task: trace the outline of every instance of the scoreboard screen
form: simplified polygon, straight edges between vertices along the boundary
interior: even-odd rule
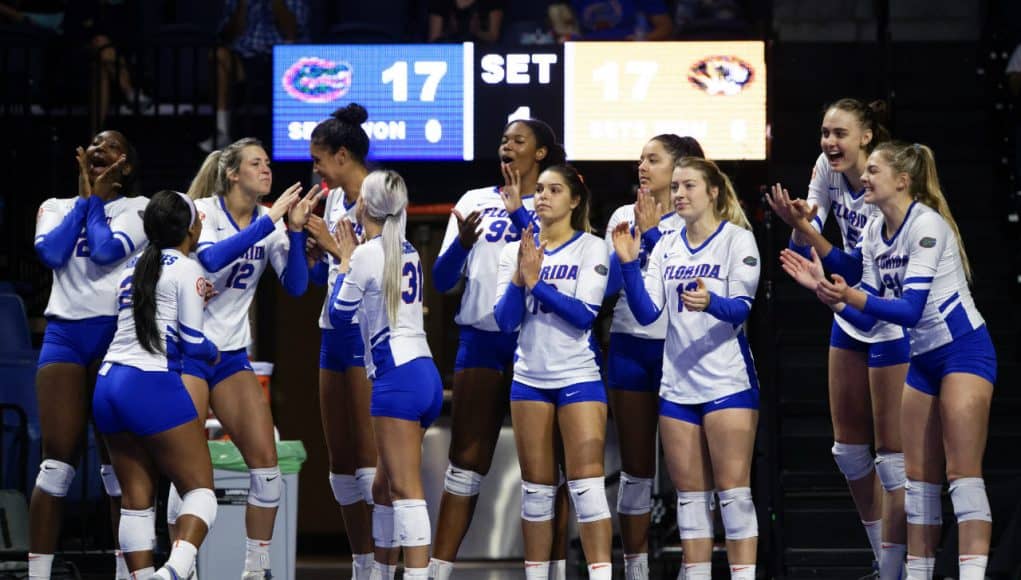
[[[363,127],[371,140],[370,158],[377,160],[450,160],[495,159],[503,126],[514,118],[531,117],[549,122],[572,160],[633,160],[650,137],[664,132],[696,137],[711,158],[725,160],[766,158],[766,72],[763,42],[744,42],[570,42],[563,45],[501,48],[472,44],[386,45],[281,45],[274,48],[273,131],[273,157],[277,160],[308,160],[310,132],[335,109],[354,101],[366,107],[369,116]]]

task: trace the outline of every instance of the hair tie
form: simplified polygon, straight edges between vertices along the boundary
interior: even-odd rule
[[[195,222],[196,216],[196,208],[193,201],[189,196],[181,192],[173,191],[184,200],[189,208],[190,216],[189,228],[193,226]]]
[[[918,143],[914,143],[913,142],[912,147],[915,152],[920,154],[922,151],[922,146]]]

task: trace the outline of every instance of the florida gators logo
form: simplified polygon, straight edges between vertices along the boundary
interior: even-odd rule
[[[301,57],[283,73],[282,82],[284,88],[290,96],[300,101],[308,103],[329,103],[345,95],[350,89],[353,79],[353,68],[349,63],[342,61],[336,62],[317,57]]]
[[[721,55],[707,57],[697,62],[688,71],[688,81],[711,96],[724,95],[736,95],[754,80],[754,70],[748,63],[736,57]]]

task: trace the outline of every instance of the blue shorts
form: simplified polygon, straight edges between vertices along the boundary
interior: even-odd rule
[[[955,339],[951,342],[928,352],[912,357],[906,380],[907,385],[917,390],[932,396],[939,396],[942,378],[951,373],[967,373],[979,376],[995,384],[997,373],[997,362],[995,350],[986,326],[983,326]]]
[[[704,416],[712,412],[726,409],[739,408],[759,410],[759,393],[758,388],[752,388],[708,402],[699,404],[680,404],[669,401],[661,397],[659,415],[702,426]]]
[[[494,369],[502,372],[513,363],[517,342],[518,334],[480,330],[470,326],[461,326],[460,331],[458,348],[454,368],[455,372],[472,368]]]
[[[128,432],[141,436],[157,434],[194,420],[199,416],[179,374],[171,371],[143,371],[134,367],[112,363],[104,363],[96,382],[92,409],[97,429],[102,433]]]
[[[621,333],[611,333],[606,368],[606,386],[611,389],[646,392],[658,392],[662,377],[664,340],[641,338]]]
[[[906,335],[898,339],[873,343],[867,343],[850,336],[834,321],[832,325],[830,341],[831,347],[860,352],[867,354],[867,367],[872,368],[879,368],[908,363],[910,359],[910,341]]]
[[[246,349],[240,349],[231,351],[220,351],[220,361],[215,366],[209,362],[184,356],[182,362],[182,374],[190,375],[204,380],[210,389],[235,374],[242,371],[253,371]]]
[[[117,316],[104,316],[77,320],[65,320],[53,318],[48,320],[38,361],[37,368],[56,363],[71,363],[87,367],[93,362],[103,357],[116,331],[117,323]]]
[[[559,388],[537,388],[523,384],[515,380],[511,383],[510,401],[537,401],[552,404],[559,408],[569,404],[583,402],[600,402],[606,404],[607,398],[603,382],[597,381],[578,383]]]
[[[373,379],[370,414],[374,416],[389,417],[419,422],[423,428],[429,427],[441,413],[443,399],[443,384],[433,360],[429,357],[419,357],[389,370]]]
[[[352,367],[364,367],[364,345],[358,325],[350,325],[349,330],[329,329],[322,329],[321,345],[319,363],[319,368],[341,373]]]

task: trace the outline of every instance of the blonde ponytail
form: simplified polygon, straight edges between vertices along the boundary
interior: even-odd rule
[[[888,161],[895,173],[906,173],[910,179],[910,192],[913,198],[934,210],[946,221],[956,237],[961,261],[969,286],[972,282],[972,272],[960,231],[952,215],[947,201],[941,189],[933,153],[928,146],[921,144],[909,144],[901,142],[888,142],[879,145],[876,150]]]
[[[748,230],[752,229],[751,225],[741,206],[739,199],[729,177],[712,161],[695,157],[683,157],[676,162],[675,166],[679,168],[689,168],[697,170],[702,174],[707,184],[707,189],[717,188],[719,193],[713,208],[714,214],[718,219],[728,221],[738,226]]]
[[[383,288],[388,317],[391,327],[396,325],[401,299],[402,271],[405,239],[406,211],[408,200],[407,189],[404,181],[398,173],[390,170],[372,171],[362,183],[360,195],[367,216],[383,223],[381,236],[384,253]]]
[[[254,138],[244,138],[230,144],[221,151],[214,151],[208,155],[193,180],[187,192],[188,196],[194,199],[226,194],[230,188],[229,174],[239,170],[242,160],[242,153],[244,149],[250,146],[262,147],[262,142]]]
[[[216,193],[218,181],[219,162],[222,152],[217,150],[210,153],[205,159],[198,172],[193,179],[187,191],[187,195],[194,200],[211,196]]]

